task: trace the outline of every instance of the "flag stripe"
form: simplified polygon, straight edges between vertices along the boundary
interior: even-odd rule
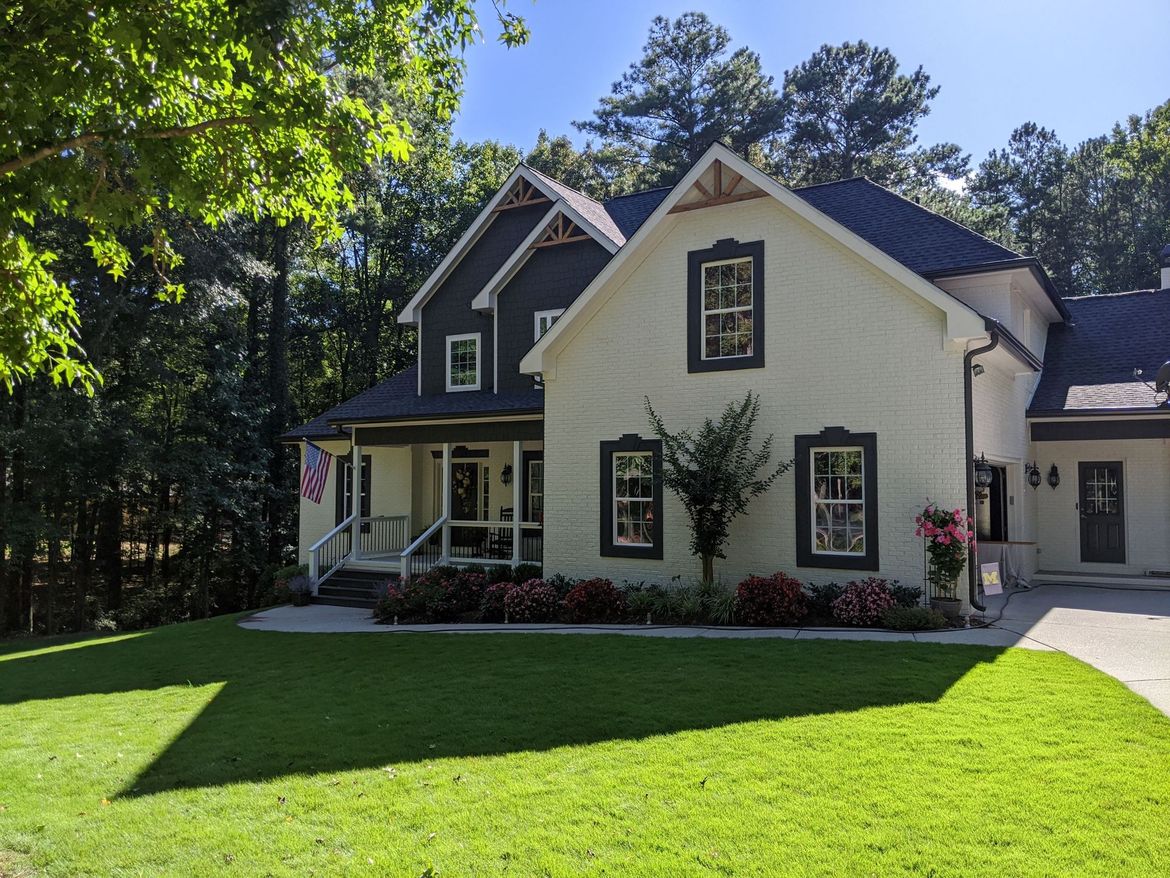
[[[303,497],[315,503],[320,503],[324,488],[328,475],[333,456],[309,441],[306,445],[305,458],[301,481],[301,493]]]

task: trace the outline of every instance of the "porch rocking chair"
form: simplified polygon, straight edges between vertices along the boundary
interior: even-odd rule
[[[495,559],[511,559],[513,547],[513,537],[511,528],[493,530],[489,539],[489,557]],[[510,507],[501,507],[499,521],[511,523],[514,519],[514,509]]]

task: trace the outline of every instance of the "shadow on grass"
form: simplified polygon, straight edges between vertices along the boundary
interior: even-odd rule
[[[225,682],[199,715],[121,794],[130,797],[173,789],[262,780],[288,774],[332,772],[438,758],[500,754],[717,727],[729,724],[937,700],[975,665],[994,660],[1000,649],[919,644],[820,641],[671,639],[556,635],[302,635],[244,631],[229,618],[160,629],[139,637],[23,656],[0,654],[0,703]]]

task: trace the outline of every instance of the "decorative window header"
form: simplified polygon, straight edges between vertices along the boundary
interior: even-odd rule
[[[721,239],[709,249],[689,252],[687,282],[688,372],[699,372],[764,367],[764,241],[741,243],[734,239]]]
[[[796,525],[798,566],[854,570],[875,570],[879,569],[876,433],[853,433],[841,427],[827,427],[820,434],[795,436],[796,472]]]

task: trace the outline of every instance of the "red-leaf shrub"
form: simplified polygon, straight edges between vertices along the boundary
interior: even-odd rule
[[[503,622],[505,617],[505,600],[509,592],[516,587],[513,582],[503,581],[489,585],[484,591],[480,609],[481,620],[485,622]]]
[[[740,624],[758,626],[792,625],[798,623],[807,613],[806,598],[800,581],[780,572],[767,577],[751,576],[738,585],[735,598],[735,618]]]
[[[559,601],[555,589],[540,579],[532,579],[520,584],[513,586],[504,597],[504,606],[509,620],[513,622],[545,622],[553,620],[556,615]]]
[[[567,621],[578,623],[618,621],[625,616],[627,609],[625,597],[609,579],[596,578],[580,582],[571,588],[566,595],[563,602]]]
[[[390,581],[385,587],[375,606],[373,614],[376,621],[384,623],[392,623],[396,620],[406,621],[422,612],[423,608],[418,595],[407,591],[396,581]]]
[[[896,600],[887,579],[870,577],[866,579],[849,582],[843,594],[833,602],[833,614],[840,621],[848,625],[866,626],[875,625],[880,619],[884,611],[896,605]]]

